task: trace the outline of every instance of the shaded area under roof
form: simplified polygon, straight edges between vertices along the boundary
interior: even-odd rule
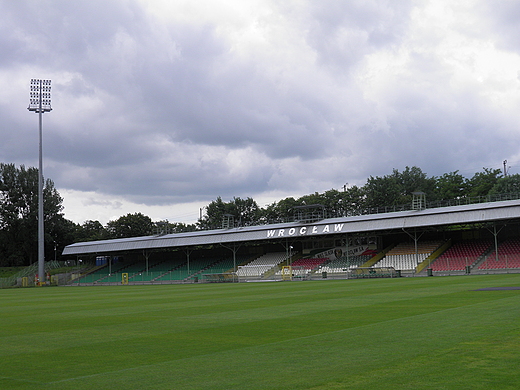
[[[279,240],[289,238],[301,238],[337,234],[348,234],[374,232],[399,229],[420,228],[451,225],[495,222],[520,218],[520,200],[505,201],[465,205],[389,213],[326,219],[311,223],[294,222],[270,225],[265,225],[161,235],[75,243],[64,247],[63,255],[100,254],[137,250],[145,250],[194,246],[258,241],[265,240]]]

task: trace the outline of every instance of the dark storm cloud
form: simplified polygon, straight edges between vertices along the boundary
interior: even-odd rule
[[[163,15],[150,12],[151,1],[0,1],[0,81],[10,93],[9,100],[0,100],[0,113],[3,141],[0,147],[0,160],[35,165],[35,116],[27,113],[28,83],[31,77],[53,78],[53,112],[44,116],[46,175],[54,180],[59,189],[94,192],[143,204],[163,204],[251,196],[255,198],[269,191],[295,196],[352,183],[363,184],[369,175],[385,175],[395,168],[418,165],[430,175],[488,166],[519,155],[514,146],[520,138],[515,128],[519,116],[514,109],[518,97],[510,67],[496,71],[480,53],[500,45],[509,67],[514,59],[507,50],[518,51],[515,17],[519,3],[477,1],[473,4],[419,1],[334,1],[230,3],[223,13],[204,12],[206,7],[221,10],[216,2],[164,3]],[[97,205],[118,203],[96,198]]]
[[[321,102],[312,96],[312,90],[297,95],[289,90],[285,96],[280,96],[277,85],[261,72],[257,64],[235,58],[229,47],[216,39],[213,31],[207,27],[201,31],[185,31],[174,39],[179,55],[168,67],[165,63],[159,79],[155,78],[153,70],[147,66],[141,77],[144,82],[144,101],[157,101],[154,112],[159,119],[158,127],[171,134],[173,139],[218,146],[225,145],[232,148],[255,145],[271,156],[277,158],[302,154],[311,157],[321,152],[327,140],[321,137],[328,124],[316,111]],[[305,143],[306,139],[314,139],[313,143]]]
[[[381,47],[398,44],[408,27],[412,2],[407,0],[398,2],[380,1],[350,1],[346,3],[332,0],[326,0],[317,2],[311,2],[309,14],[311,18],[307,35],[307,39],[320,55],[321,60],[324,64],[336,66],[336,71],[348,71],[350,66],[361,60],[363,56]]]

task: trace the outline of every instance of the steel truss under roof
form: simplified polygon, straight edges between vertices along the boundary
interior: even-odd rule
[[[145,250],[199,246],[217,244],[241,243],[268,240],[278,240],[290,238],[301,239],[317,236],[363,233],[375,233],[383,231],[471,224],[500,222],[520,218],[520,200],[506,201],[475,204],[378,214],[326,219],[310,223],[294,222],[278,224],[235,228],[172,234],[75,243],[64,247],[63,255],[102,254],[140,250]]]

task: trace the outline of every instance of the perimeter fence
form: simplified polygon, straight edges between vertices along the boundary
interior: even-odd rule
[[[208,275],[230,275],[231,280],[234,274],[238,282],[238,277],[228,269],[218,269],[212,268],[209,272],[194,272],[187,270],[175,270],[166,272],[162,271],[146,271],[134,273],[123,272],[125,271],[110,273],[95,272],[71,280],[69,284],[74,285],[106,285],[129,284],[171,284],[194,283],[206,282],[211,277]]]

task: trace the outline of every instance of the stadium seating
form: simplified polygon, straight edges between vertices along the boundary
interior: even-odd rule
[[[489,248],[492,243],[490,240],[468,240],[455,243],[433,262],[430,267],[432,270],[437,272],[442,271],[464,271],[466,266],[472,266]]]
[[[154,282],[169,281],[173,280],[178,281],[182,280],[186,278],[192,273],[188,271],[188,263],[186,259],[182,261],[171,264],[170,265],[169,269],[166,270],[152,278],[153,283]]]
[[[291,266],[296,267],[301,267],[306,270],[313,270],[320,266],[322,264],[328,261],[328,259],[326,258],[302,258],[295,261],[291,264]]]
[[[206,268],[200,271],[201,274],[205,274],[218,273],[228,272],[233,270],[234,263],[233,262],[233,258],[224,258],[219,261],[218,261]],[[239,264],[240,262],[238,256],[236,260]]]
[[[348,260],[346,256],[344,256],[333,260],[328,263],[324,264],[319,267],[319,272],[336,273],[340,273],[345,272],[349,269],[355,268],[360,266],[368,261],[372,256],[370,255],[360,255],[356,256],[348,256]]]
[[[128,272],[125,270],[132,267],[137,263],[133,262],[118,262],[111,263],[111,265],[106,265],[87,275],[75,281],[78,283],[81,283],[87,280],[92,283],[106,283],[121,282],[121,273]]]
[[[72,283],[91,283],[95,284],[122,283],[122,274],[127,272],[129,283],[178,283],[200,281],[208,281],[212,276],[230,275],[238,264],[236,273],[241,280],[277,277],[282,277],[281,265],[286,265],[287,252],[266,253],[250,261],[251,255],[237,255],[234,261],[231,256],[223,257],[208,257],[191,255],[189,264],[184,253],[163,254],[151,257],[147,263],[143,258],[128,258],[95,268],[93,272],[78,279]],[[435,272],[452,271],[464,271],[467,266],[473,267],[479,270],[499,270],[513,268],[520,268],[520,239],[508,239],[500,244],[498,250],[498,260],[496,260],[493,241],[489,240],[466,240],[455,243],[429,265]],[[418,242],[417,253],[413,240],[395,246],[379,261],[373,267],[387,267],[402,271],[415,271],[418,264],[429,258],[433,252],[445,247],[446,242],[436,241]],[[315,273],[340,274],[364,265],[373,255],[344,256],[332,260],[319,255],[325,251],[321,248],[306,258],[299,258],[291,263],[294,276],[296,271],[305,278]],[[377,261],[378,257],[372,260]]]
[[[207,257],[209,258],[205,258],[193,259],[190,263],[190,270],[187,269],[187,265],[182,269],[181,276],[182,280],[186,281],[191,279],[198,278],[204,271],[208,270],[222,262],[222,258]]]
[[[264,274],[280,264],[281,263],[286,260],[287,256],[286,252],[276,252],[272,253],[268,253],[261,256],[247,264],[238,267],[237,274],[240,277],[260,277]]]
[[[418,264],[422,262],[436,250],[443,243],[440,241],[426,241],[417,243],[417,250],[414,242],[408,242],[400,243],[390,250],[374,267],[392,267],[397,270],[414,270]]]
[[[203,267],[198,271],[192,275],[192,277],[202,275],[206,275],[220,273],[229,273],[234,271],[235,266],[247,261],[248,257],[243,255],[241,256],[236,256],[234,261],[232,257],[228,257],[220,259],[207,266]]]
[[[520,239],[510,239],[505,241],[498,246],[498,261],[494,248],[487,257],[478,267],[479,270],[492,269],[520,268]]]
[[[429,255],[429,253],[419,253],[417,254],[386,255],[381,261],[377,263],[376,267],[392,267],[397,270],[412,270],[416,268],[418,264],[425,260]]]

